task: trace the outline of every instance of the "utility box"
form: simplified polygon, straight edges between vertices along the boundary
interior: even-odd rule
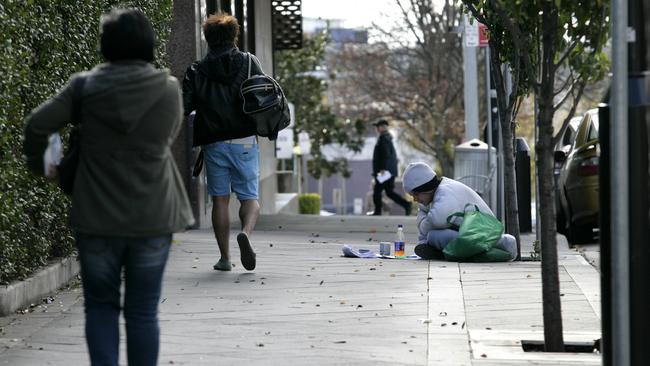
[[[454,170],[454,179],[463,183],[473,189],[483,198],[494,212],[496,208],[497,178],[496,176],[497,158],[496,148],[490,147],[490,157],[488,157],[488,145],[484,142],[478,139],[472,139],[455,147]],[[488,160],[490,165],[488,168]]]

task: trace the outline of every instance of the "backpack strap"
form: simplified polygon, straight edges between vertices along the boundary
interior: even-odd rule
[[[263,69],[258,59],[254,57],[251,53],[247,52],[248,58],[248,78],[250,78],[252,69],[251,68],[252,63],[254,62],[257,67],[260,71],[261,75],[266,75],[266,73],[264,73]]]
[[[82,121],[81,116],[81,106],[82,92],[86,81],[85,77],[80,76],[75,79],[72,88],[72,111],[71,116],[73,125],[81,124]]]
[[[251,74],[251,63],[252,57],[250,53],[248,52],[247,51],[248,61],[248,67],[247,78],[250,78]]]

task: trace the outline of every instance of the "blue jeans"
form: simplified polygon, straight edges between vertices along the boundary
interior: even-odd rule
[[[108,237],[77,233],[76,237],[81,265],[86,318],[85,331],[92,366],[117,366],[119,358],[119,328],[121,272],[123,267],[125,277],[124,314],[127,336],[127,356],[129,365],[156,365],[159,351],[159,330],[157,313],[161,289],[162,278],[171,243],[171,234],[157,237],[136,238]]]

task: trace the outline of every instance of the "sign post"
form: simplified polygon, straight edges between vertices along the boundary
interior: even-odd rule
[[[473,139],[480,139],[478,117],[478,90],[477,61],[476,48],[479,44],[479,33],[478,22],[475,20],[470,20],[469,16],[465,14],[463,20],[464,20],[463,29],[463,49],[464,71],[464,94],[465,116],[465,137],[466,141]]]

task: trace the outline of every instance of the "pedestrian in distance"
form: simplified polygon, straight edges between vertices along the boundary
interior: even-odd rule
[[[106,62],[98,65],[89,71],[74,74],[60,92],[33,110],[26,120],[24,150],[30,170],[39,176],[44,174],[43,157],[49,135],[62,129],[73,118],[75,106],[79,106],[80,126],[80,153],[71,200],[70,223],[75,234],[81,267],[85,312],[85,335],[92,365],[119,365],[119,317],[122,310],[126,323],[127,357],[129,365],[156,365],[159,352],[158,308],[163,275],[174,232],[181,231],[193,224],[194,220],[185,189],[171,152],[171,145],[182,125],[182,108],[180,86],[175,78],[153,66],[155,37],[151,23],[141,11],[133,8],[116,8],[101,16],[99,49]],[[124,303],[120,304],[122,272],[125,278]],[[56,179],[56,167],[49,179]]]
[[[236,18],[224,13],[218,13],[209,17],[203,24],[203,32],[209,47],[208,53],[202,60],[192,63],[187,69],[183,83],[183,96],[185,115],[196,112],[194,119],[193,146],[201,146],[206,168],[208,194],[212,197],[212,224],[220,252],[220,260],[212,267],[216,270],[230,271],[232,267],[229,246],[230,231],[229,206],[231,190],[235,192],[240,203],[239,216],[241,223],[241,230],[236,237],[240,250],[242,266],[249,271],[256,267],[256,256],[250,241],[260,210],[258,199],[259,171],[259,152],[255,127],[243,112],[240,85],[248,77],[249,57],[251,57],[251,75],[258,75],[263,73],[255,56],[241,52],[236,45],[240,27]]]
[[[372,160],[374,182],[373,195],[374,211],[367,214],[370,215],[382,215],[382,192],[385,191],[387,196],[402,207],[403,207],[407,216],[411,214],[411,204],[405,198],[394,192],[395,179],[398,172],[398,162],[397,155],[392,140],[392,136],[388,130],[389,123],[384,119],[380,119],[374,123],[378,137],[373,153],[373,162]]]
[[[418,244],[415,248],[415,253],[423,259],[432,259],[437,257],[436,252],[440,252],[454,239],[458,237],[459,232],[448,223],[448,217],[457,212],[463,212],[466,204],[476,205],[481,212],[494,216],[493,213],[485,202],[473,189],[458,181],[445,177],[439,177],[426,163],[419,162],[409,164],[404,173],[403,182],[405,191],[409,193],[419,205],[416,223],[419,231]],[[517,249],[516,240],[511,234],[503,234],[500,240],[496,243],[495,248],[507,251],[510,255],[512,260],[517,257]]]

